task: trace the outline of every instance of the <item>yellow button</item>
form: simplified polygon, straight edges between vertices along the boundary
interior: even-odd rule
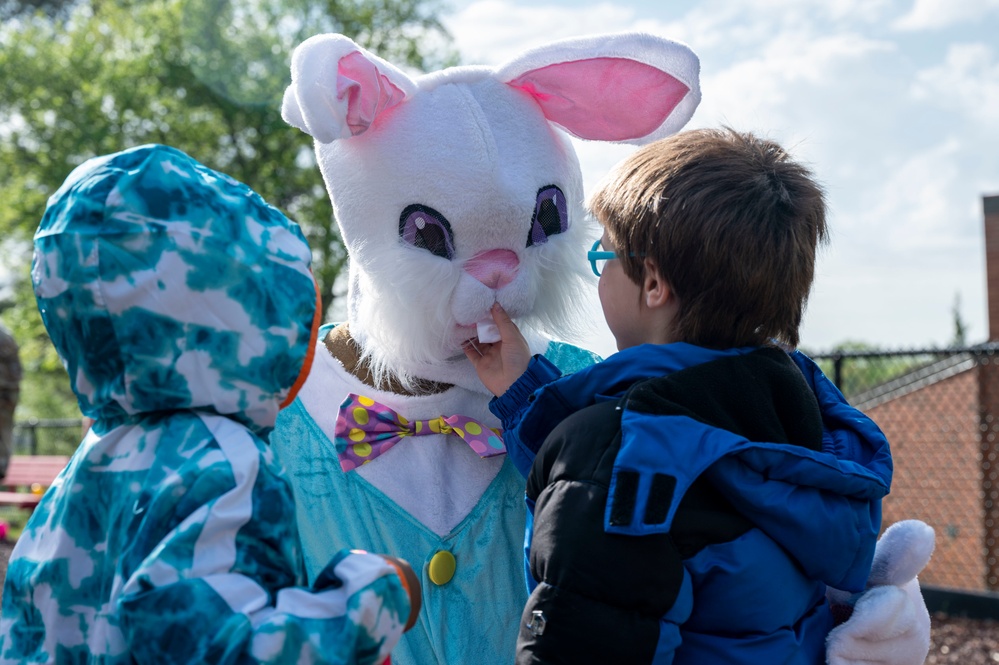
[[[455,558],[450,552],[441,550],[434,554],[430,561],[428,568],[428,573],[431,581],[436,585],[440,586],[446,584],[453,578],[456,568],[456,562]]]

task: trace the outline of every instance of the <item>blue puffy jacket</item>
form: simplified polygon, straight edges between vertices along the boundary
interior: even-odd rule
[[[492,405],[505,424],[507,449],[528,477],[529,522],[526,545],[531,595],[521,621],[517,663],[779,663],[816,665],[825,662],[825,636],[834,624],[825,598],[826,585],[855,592],[864,589],[881,521],[881,500],[890,486],[891,462],[887,441],[872,421],[846,403],[841,394],[804,355],[771,348],[712,350],[684,344],[634,347],[565,379],[538,357],[523,378]]]

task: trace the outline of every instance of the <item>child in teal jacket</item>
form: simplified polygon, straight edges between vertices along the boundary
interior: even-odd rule
[[[419,611],[419,584],[406,563],[365,552],[339,551],[310,587],[305,581],[291,489],[266,443],[280,406],[291,401],[308,370],[320,319],[308,245],[298,227],[247,187],[167,146],[145,146],[89,161],[74,171],[51,199],[36,236],[32,277],[43,321],[66,366],[83,414],[95,421],[73,458],[42,500],[17,543],[6,574],[0,622],[0,663],[85,662],[112,663],[381,663]]]

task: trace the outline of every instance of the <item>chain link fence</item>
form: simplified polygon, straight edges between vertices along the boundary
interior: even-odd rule
[[[999,343],[969,347],[896,351],[843,351],[812,356],[846,396],[849,402],[872,418],[885,433],[891,445],[894,464],[893,488],[884,503],[884,527],[902,519],[919,518],[936,530],[936,548],[930,564],[920,576],[921,584],[971,591],[999,591]]]
[[[82,438],[83,430],[82,420],[78,418],[50,419],[30,418],[24,421],[15,423],[13,430],[13,454],[26,455],[72,455],[75,451]]]

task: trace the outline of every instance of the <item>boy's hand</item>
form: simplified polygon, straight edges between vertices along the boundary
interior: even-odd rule
[[[499,303],[492,305],[491,314],[500,334],[500,342],[485,343],[468,340],[463,346],[463,350],[475,369],[484,386],[496,396],[502,395],[526,370],[531,359],[530,349],[523,335]]]

